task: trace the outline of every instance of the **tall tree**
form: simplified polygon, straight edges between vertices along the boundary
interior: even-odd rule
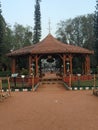
[[[89,49],[93,49],[92,48],[94,42],[94,38],[93,27],[94,23],[93,20],[94,16],[93,14],[89,14],[87,15],[75,17],[74,19],[69,19],[65,21],[60,21],[60,23],[58,25],[58,29],[56,33],[57,34],[57,38],[65,43],[73,44],[77,46],[85,47]]]
[[[4,39],[5,29],[5,25],[6,27],[5,21],[2,15],[1,5],[1,1],[0,4],[0,57],[2,53],[2,48],[4,43]]]
[[[32,28],[30,26],[24,27],[24,26],[19,24],[15,24],[14,26],[13,35],[14,38],[12,39],[13,41],[13,47],[14,49],[18,49],[22,47],[27,46],[32,44],[32,38],[33,40],[32,36],[33,38],[32,33]]]
[[[40,8],[40,4],[41,0],[36,0],[35,8],[34,17],[34,22],[35,26],[34,24],[34,29],[33,42],[35,44],[40,41],[41,35],[41,17]]]
[[[73,18],[75,19],[69,19],[65,21],[60,21],[60,23],[58,25],[58,29],[56,33],[57,34],[57,38],[65,43],[72,44],[74,45],[83,47],[89,49],[93,50],[94,46],[94,28],[93,30],[94,26],[94,14],[90,14],[86,15],[80,16]],[[96,63],[95,56],[92,56],[91,59],[91,65],[94,66],[95,66]],[[78,61],[79,62],[81,61],[79,60],[75,61],[74,63]],[[98,27],[97,30],[98,32]],[[98,34],[97,35],[98,37]]]
[[[2,15],[1,2],[0,3],[0,71],[2,67],[2,63],[4,54],[4,39],[6,27],[6,24],[3,16]]]
[[[98,0],[96,0],[96,8],[94,20],[94,27],[95,41],[95,53],[97,65],[98,65]]]

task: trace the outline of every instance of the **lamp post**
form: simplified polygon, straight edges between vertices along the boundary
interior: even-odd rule
[[[14,73],[10,76],[13,78],[14,83],[14,87],[16,87],[16,78],[18,75],[18,73]]]
[[[77,74],[78,78],[78,89],[79,91],[80,83],[80,78],[81,74]]]
[[[35,74],[31,73],[32,79],[32,91],[34,91],[34,75]]]
[[[94,84],[93,85],[95,90],[96,86],[96,78],[94,73]]]
[[[24,87],[24,81],[25,75],[21,75],[22,81],[22,87]]]
[[[72,84],[72,78],[70,73],[69,80],[69,84],[70,88],[72,86],[71,82]]]

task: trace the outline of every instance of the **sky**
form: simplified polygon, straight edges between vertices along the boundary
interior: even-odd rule
[[[57,23],[58,23],[62,20],[66,21],[66,20],[70,18],[74,18],[81,15],[85,15],[87,14],[94,13],[95,10],[96,0],[41,0],[40,4],[41,12],[41,20],[42,34],[42,38],[43,38],[48,35],[49,31],[49,18],[51,23],[50,25],[51,27],[51,34],[55,36],[55,33],[57,29]],[[15,23],[16,23],[20,24],[24,26],[29,26],[34,27],[34,20],[35,0],[0,0],[1,2],[2,14],[5,19],[5,20],[7,23],[7,24],[11,25],[12,28]]]

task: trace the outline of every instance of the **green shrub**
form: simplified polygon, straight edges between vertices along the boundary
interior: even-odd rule
[[[23,67],[20,73],[22,75],[28,75],[28,70],[24,68]]]
[[[0,71],[0,77],[4,77],[11,76],[11,71]]]

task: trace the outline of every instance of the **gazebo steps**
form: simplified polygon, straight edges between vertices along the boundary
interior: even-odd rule
[[[50,80],[44,80],[46,81],[41,81],[42,84],[61,84],[63,82],[60,80],[56,81],[54,80],[48,81]]]
[[[62,81],[62,79],[60,78],[45,78],[41,79],[41,81]]]
[[[43,91],[48,92],[49,91],[51,92],[54,91],[52,92],[56,91],[55,92],[59,91],[63,91],[63,93],[66,89],[62,83],[62,82],[57,81],[59,82],[55,82],[51,81],[53,82],[41,82],[41,83],[37,90],[38,92],[42,91],[45,92]]]

